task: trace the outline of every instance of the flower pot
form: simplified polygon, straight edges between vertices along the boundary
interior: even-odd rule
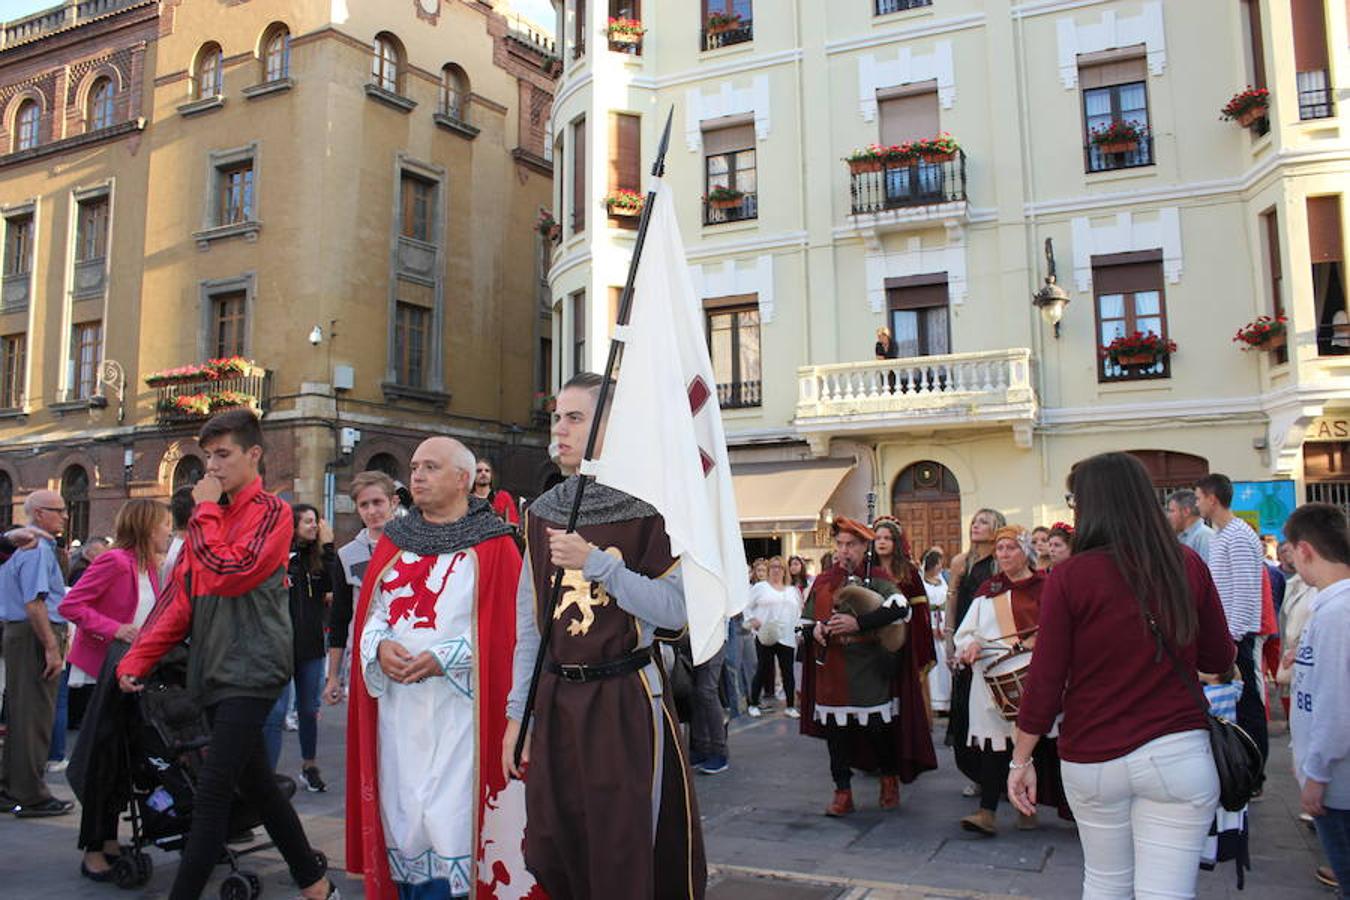
[[[1122,366],[1151,366],[1157,361],[1157,357],[1150,353],[1138,353],[1134,354],[1121,354],[1117,356],[1116,361],[1117,365]]]
[[[848,164],[851,174],[861,174],[873,172],[880,172],[883,167],[883,160],[875,158],[867,158],[869,159],[849,160]]]
[[[1101,142],[1097,144],[1099,151],[1105,154],[1117,154],[1133,152],[1139,148],[1139,141],[1132,140],[1130,141],[1123,141]]]
[[[612,217],[617,217],[621,218],[628,217],[639,217],[642,209],[611,204],[608,207],[608,214]]]
[[[1268,106],[1264,105],[1250,107],[1237,116],[1237,121],[1240,126],[1245,127],[1249,127],[1267,116],[1268,110]]]
[[[721,210],[727,210],[734,209],[740,206],[743,201],[743,197],[734,197],[736,198],[714,199],[709,199],[708,203],[711,208]]]
[[[955,151],[949,151],[945,152],[925,152],[920,155],[924,162],[930,164],[939,164],[948,162],[954,159],[956,155]]]
[[[1275,350],[1285,347],[1287,343],[1287,334],[1281,333],[1267,338],[1261,345],[1265,350]]]
[[[709,24],[706,30],[709,35],[719,35],[736,30],[741,26],[741,22],[737,21],[717,25]]]
[[[614,32],[609,35],[609,41],[614,44],[627,45],[635,45],[641,43],[643,35],[629,32]]]

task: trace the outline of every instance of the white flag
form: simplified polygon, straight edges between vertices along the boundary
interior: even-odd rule
[[[595,467],[598,481],[648,502],[663,515],[674,555],[680,556],[694,661],[699,664],[713,656],[725,641],[727,618],[744,610],[748,592],[747,570],[715,380],[706,342],[701,303],[696,297],[668,188],[658,180],[650,224],[636,277],[633,304],[628,329],[615,331],[625,346],[601,456]]]

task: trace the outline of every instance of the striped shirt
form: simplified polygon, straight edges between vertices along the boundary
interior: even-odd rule
[[[1231,683],[1213,685],[1207,684],[1203,685],[1203,690],[1206,698],[1209,703],[1209,710],[1212,715],[1225,719],[1231,722],[1237,722],[1237,703],[1242,691],[1243,681],[1234,679]]]
[[[1264,551],[1259,538],[1253,528],[1242,519],[1234,517],[1225,527],[1215,533],[1211,540],[1208,562],[1233,639],[1238,642],[1247,634],[1259,633],[1261,629],[1262,593],[1264,566]]]

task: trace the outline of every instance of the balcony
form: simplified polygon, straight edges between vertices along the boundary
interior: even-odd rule
[[[1032,385],[1030,350],[1023,348],[1001,350],[805,367],[798,369],[799,397],[794,424],[818,456],[827,454],[831,436],[872,435],[919,430],[1011,427],[1018,447],[1029,448],[1038,405]]]
[[[720,26],[705,25],[701,33],[701,48],[706,51],[753,41],[753,21],[749,19],[740,19],[733,24]]]
[[[1094,173],[1155,165],[1153,135],[1142,136],[1134,149],[1123,152],[1103,152],[1100,145],[1090,142],[1084,146],[1086,173]]]
[[[883,163],[880,171],[854,172],[850,177],[851,211],[853,215],[869,215],[902,208],[967,202],[966,155],[959,149],[951,160],[935,163],[919,161],[903,163]]]
[[[156,423],[161,426],[200,422],[218,412],[235,408],[247,408],[264,413],[270,404],[271,392],[271,373],[250,363],[229,371],[218,373],[210,371],[209,366],[187,367],[178,374],[155,375],[147,378],[147,383],[156,390]]]
[[[759,381],[740,381],[742,382],[719,383],[717,387],[719,406],[722,410],[752,408],[761,407],[762,399],[761,388],[763,383]]]
[[[875,0],[874,9],[877,16],[900,12],[932,5],[932,0]]]
[[[705,199],[703,225],[708,226],[740,221],[757,219],[757,193],[748,192],[743,194],[737,204],[728,206],[724,205],[714,206],[712,202]]]

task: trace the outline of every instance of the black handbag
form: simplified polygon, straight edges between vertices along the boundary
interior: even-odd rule
[[[1198,680],[1187,675],[1161,633],[1153,616],[1148,614],[1146,620],[1161,650],[1167,654],[1174,670],[1195,696],[1205,716],[1212,753],[1219,779],[1220,789],[1220,804],[1226,811],[1237,812],[1244,808],[1264,782],[1264,758],[1255,742],[1248,733],[1234,722],[1213,715]]]

